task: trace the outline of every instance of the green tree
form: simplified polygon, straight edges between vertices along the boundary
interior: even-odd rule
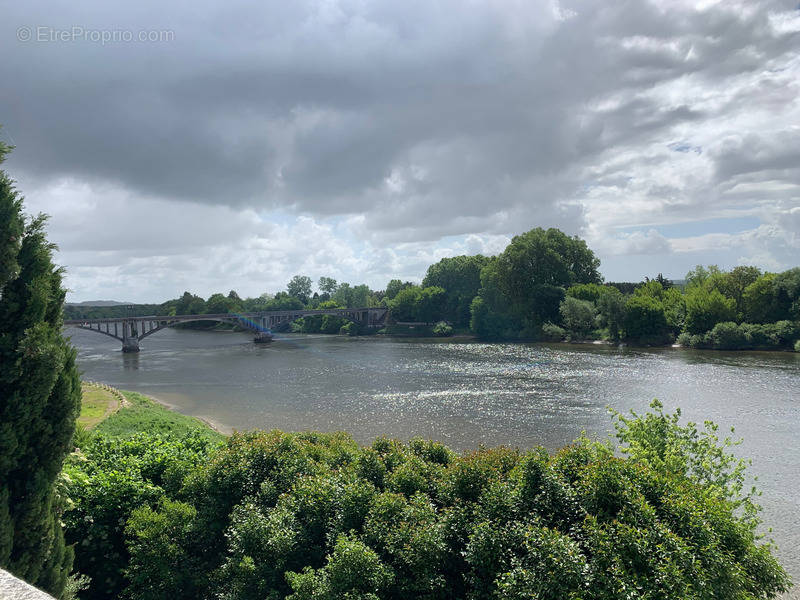
[[[586,336],[594,328],[595,322],[595,307],[591,302],[568,296],[561,303],[559,309],[564,326],[570,333],[581,338]]]
[[[359,308],[368,307],[370,302],[371,290],[365,283],[352,288],[352,295],[351,299],[352,305],[347,308]]]
[[[662,343],[668,339],[669,329],[663,304],[650,295],[642,294],[638,295],[634,294],[627,302],[625,309],[625,316],[623,324],[624,337],[644,343]]]
[[[62,310],[65,294],[62,284],[62,271],[51,262],[54,246],[45,239],[45,216],[34,217],[23,226],[22,201],[6,173],[0,170],[0,261],[0,426],[0,566],[56,596],[64,590],[73,560],[72,550],[66,547],[60,522],[61,501],[55,490],[55,482],[65,457],[71,449],[71,442],[80,405],[80,381],[75,362],[75,351],[62,336]],[[10,149],[0,143],[0,164]]]
[[[385,298],[388,300],[393,300],[400,291],[406,288],[414,286],[413,282],[403,282],[398,279],[393,279],[389,281],[386,287],[385,294]]]
[[[202,314],[206,313],[206,304],[204,299],[191,293],[186,291],[178,301],[175,307],[175,314],[180,315]]]
[[[234,301],[220,293],[216,293],[210,296],[206,302],[206,310],[211,314],[222,314],[236,312],[236,307]]]
[[[303,304],[307,304],[311,298],[312,290],[312,282],[310,277],[301,275],[295,275],[289,282],[287,285],[287,293],[291,296],[300,300]]]
[[[514,237],[503,253],[483,267],[481,275],[483,301],[490,312],[507,313],[516,323],[513,327],[524,334],[535,334],[542,322],[559,320],[558,307],[564,295],[564,289],[575,284],[600,283],[601,279],[598,271],[599,261],[583,240],[576,237],[569,237],[559,230],[538,228]]]
[[[612,341],[617,341],[620,339],[621,331],[625,317],[626,303],[624,296],[616,287],[604,286],[596,302],[596,306],[600,325],[608,330],[608,335]]]
[[[318,284],[318,288],[321,294],[320,295],[325,297],[321,300],[329,300],[335,292],[337,288],[337,283],[336,279],[328,277],[319,277]]]
[[[445,307],[444,318],[452,322],[457,326],[468,326],[470,318],[470,306],[473,299],[479,292],[481,285],[480,271],[490,261],[487,257],[480,255],[472,256],[458,256],[450,258],[444,258],[429,267],[422,283],[422,287],[442,287],[445,291]]]
[[[736,315],[735,306],[735,301],[722,295],[717,289],[708,290],[705,286],[690,287],[685,295],[686,305],[686,320],[685,327],[687,332],[691,334],[700,334],[710,330],[718,323],[734,320]]]

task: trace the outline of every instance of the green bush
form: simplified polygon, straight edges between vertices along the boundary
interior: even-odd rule
[[[685,426],[655,403],[651,414],[616,417],[621,459],[612,448],[583,439],[551,456],[541,448],[524,453],[503,447],[456,455],[441,444],[415,439],[406,444],[381,437],[363,448],[345,434],[258,432],[232,435],[223,446],[207,456],[200,440],[164,441],[142,437],[120,443],[96,440],[87,447],[87,458],[71,465],[74,509],[68,512],[67,528],[84,573],[94,576],[87,598],[121,596],[130,600],[212,598],[224,600],[267,599],[535,598],[603,600],[631,597],[677,599],[702,597],[713,598],[770,598],[788,588],[788,577],[755,534],[758,507],[744,487],[745,465],[730,454],[730,440],[718,441],[713,424],[701,432],[692,424]]]
[[[453,329],[450,325],[443,321],[439,321],[433,328],[432,331],[434,335],[438,337],[442,337],[451,336],[453,332]]]
[[[623,324],[624,336],[629,339],[645,343],[664,343],[668,338],[669,332],[665,310],[661,302],[652,297],[644,295],[634,295],[627,302]]]
[[[579,299],[568,295],[560,304],[559,309],[560,315],[565,327],[571,335],[581,338],[585,338],[594,327],[596,310],[591,302]]]
[[[357,336],[359,332],[359,328],[358,324],[350,320],[340,327],[339,332],[340,335]]]
[[[796,352],[800,352],[800,341],[799,339],[796,343],[795,341],[794,350]]]
[[[684,347],[688,347],[691,346],[691,341],[692,335],[687,332],[683,332],[676,338],[676,343]]]
[[[750,346],[746,335],[742,328],[734,322],[723,322],[715,325],[710,333],[710,338],[712,346],[716,349],[729,350],[742,349]]]
[[[550,322],[548,322],[542,325],[542,339],[555,342],[561,341],[566,338],[567,333],[565,329]]]

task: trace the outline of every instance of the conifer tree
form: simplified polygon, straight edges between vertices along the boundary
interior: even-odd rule
[[[60,501],[55,489],[55,483],[65,457],[69,451],[80,406],[80,381],[75,362],[76,352],[62,336],[62,313],[65,291],[62,287],[62,270],[52,263],[53,245],[47,241],[44,228],[46,217],[42,215],[26,220],[22,213],[23,202],[7,174],[0,169],[0,566],[57,597],[62,594],[72,564],[73,552],[65,546],[60,520]],[[0,143],[0,164],[11,148]]]

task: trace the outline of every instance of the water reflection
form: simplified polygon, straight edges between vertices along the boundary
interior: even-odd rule
[[[122,359],[123,369],[127,371],[139,369],[139,353],[126,353],[120,352]]]

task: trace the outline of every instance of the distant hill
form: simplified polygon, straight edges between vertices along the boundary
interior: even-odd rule
[[[99,306],[97,307],[115,306],[133,304],[128,302],[122,302],[106,300],[88,300],[90,301],[76,302],[66,302],[65,304],[69,306]]]

